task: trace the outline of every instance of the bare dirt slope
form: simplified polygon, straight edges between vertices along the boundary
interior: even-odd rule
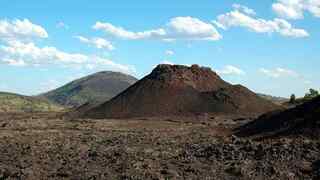
[[[230,113],[247,114],[262,113],[274,110],[280,107],[260,97],[245,87],[238,85],[232,85],[224,81],[214,72],[210,69],[194,65],[190,67],[178,65],[159,65],[148,75],[111,100],[104,103],[85,112],[79,112],[80,116],[94,118],[123,118],[156,116],[175,115],[184,115],[200,113]]]

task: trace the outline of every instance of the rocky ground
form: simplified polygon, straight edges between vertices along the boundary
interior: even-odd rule
[[[252,179],[320,179],[320,140],[301,137],[291,137],[271,139],[258,139],[238,138],[232,135],[232,129],[246,122],[245,118],[209,117],[180,121],[184,118],[162,118],[161,122],[157,119],[113,120],[63,120],[55,114],[0,114],[0,179],[147,179]]]

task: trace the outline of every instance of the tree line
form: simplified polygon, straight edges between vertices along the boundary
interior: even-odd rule
[[[290,97],[290,101],[288,102],[293,103],[297,103],[297,101],[301,102],[302,101],[304,102],[312,99],[320,95],[319,93],[320,92],[316,90],[311,88],[310,90],[309,88],[309,92],[307,92],[303,98],[297,99],[295,95],[296,94],[292,94]]]

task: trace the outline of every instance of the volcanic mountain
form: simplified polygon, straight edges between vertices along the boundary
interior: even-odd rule
[[[76,80],[69,83],[59,88],[41,95],[40,96],[48,99],[51,101],[61,105],[73,107],[77,107],[83,104],[88,102],[93,103],[101,103],[101,101],[105,101],[110,99],[118,94],[136,82],[137,80],[136,78],[119,72],[103,71],[104,72],[99,72]]]
[[[158,65],[151,73],[109,101],[93,108],[89,108],[85,111],[77,112],[81,117],[102,119],[103,118],[121,118],[144,117],[160,116],[181,115],[188,115],[202,113],[222,113],[245,114],[251,114],[262,113],[275,110],[278,106],[258,96],[246,88],[240,85],[232,85],[224,81],[214,72],[211,69],[194,65],[190,67],[179,65]]]
[[[320,96],[310,101],[291,109],[266,114],[262,116],[256,120],[245,125],[237,130],[236,134],[240,136],[273,136],[278,136],[299,135],[311,137],[320,137]]]

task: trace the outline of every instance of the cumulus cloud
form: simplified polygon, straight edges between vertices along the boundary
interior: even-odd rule
[[[174,17],[162,28],[137,32],[130,31],[125,29],[121,27],[115,26],[111,23],[97,22],[92,28],[96,30],[101,30],[110,36],[119,38],[124,39],[132,40],[145,39],[158,39],[166,41],[183,40],[202,40],[215,41],[221,39],[222,37],[215,28],[214,26],[209,23],[204,22],[196,18],[190,17]]]
[[[245,75],[246,73],[242,70],[241,69],[231,65],[229,65],[225,66],[223,69],[219,70],[216,70],[217,73],[223,75]]]
[[[256,15],[256,12],[254,10],[242,5],[238,4],[233,4],[232,7],[237,10],[245,13],[249,15]]]
[[[261,68],[260,67],[259,72],[267,76],[268,77],[275,79],[286,78],[296,79],[300,81],[298,82],[303,82],[305,84],[309,86],[312,84],[312,81],[308,80],[305,76],[293,70],[277,67],[279,68],[269,69]]]
[[[115,70],[127,73],[134,73],[135,71],[134,67],[127,65],[120,64],[116,63],[109,59],[92,55],[87,55],[79,53],[68,53],[60,50],[54,47],[47,46],[43,47],[39,47],[31,42],[27,43],[18,41],[10,41],[5,45],[0,46],[0,63],[5,64],[16,66],[25,66],[29,65],[33,66],[46,65],[51,65],[49,64],[58,65],[78,67],[85,67],[89,66],[93,68],[103,68]]]
[[[30,21],[28,19],[18,20],[20,19],[16,19],[11,21],[7,20],[0,20],[0,40],[11,40],[15,39],[24,40],[34,38],[47,38],[48,34],[44,28],[39,25],[34,24]]]
[[[79,53],[70,53],[51,46],[46,46],[40,47],[36,45],[34,40],[37,38],[47,38],[48,34],[44,28],[39,25],[34,24],[27,19],[20,20],[16,19],[14,20],[0,20],[0,64],[4,64],[12,66],[31,66],[38,67],[44,65],[58,65],[64,67],[85,68],[89,69],[104,70],[106,69],[118,71],[130,74],[135,73],[135,69],[133,66],[117,63],[107,58]],[[100,38],[91,38],[79,37],[80,41],[96,46],[98,48],[102,48],[112,50],[114,48],[111,43],[104,39]],[[62,22],[57,25],[62,25]]]
[[[3,61],[2,59],[3,63],[13,66],[26,66],[26,64],[24,60],[18,59],[20,60],[10,59],[3,59]]]
[[[272,20],[267,20],[253,17],[246,13],[243,13],[242,10],[236,9],[232,11],[218,16],[216,21],[212,22],[218,26],[218,27],[226,30],[232,27],[242,27],[246,28],[251,31],[259,33],[278,33],[283,36],[290,37],[301,38],[310,36],[308,35],[310,34],[306,31],[307,30],[294,28],[290,23],[283,19],[276,18]]]
[[[82,42],[93,46],[99,49],[103,49],[112,51],[112,50],[116,49],[115,48],[110,41],[107,40],[102,38],[97,37],[93,38],[89,38],[91,39],[81,36],[76,36],[74,37],[78,39]]]
[[[289,69],[282,68],[268,69],[263,68],[259,69],[259,71],[269,77],[275,78],[288,77],[294,77],[296,78],[301,77],[298,73],[294,71]]]
[[[47,46],[42,48],[38,47],[32,42],[26,43],[18,41],[9,41],[7,45],[0,46],[0,52],[2,52],[0,56],[4,56],[4,59],[12,59],[25,60],[25,63],[37,64],[48,63],[48,62],[53,63],[61,62],[68,63],[79,63],[77,64],[83,63],[87,60],[87,56],[80,54],[76,54],[66,53],[57,49],[57,48],[53,47],[49,47]]]
[[[304,84],[308,85],[312,84],[312,82],[304,77],[301,73],[300,75],[299,73],[289,69],[283,68],[279,68],[269,69],[261,68],[260,67],[259,72],[262,73],[267,76],[275,79],[282,78],[293,78],[298,79],[304,83]]]
[[[278,15],[281,17],[289,19],[300,19],[304,18],[304,12],[306,11],[310,13],[314,16],[316,17],[320,17],[320,1],[318,0],[278,0],[278,2],[273,4],[272,7],[273,11]]]
[[[143,39],[159,37],[165,35],[166,33],[163,29],[151,30],[140,32],[133,32],[123,29],[125,28],[115,26],[109,23],[97,22],[93,27],[93,29],[98,30],[102,30],[108,34],[112,36],[124,39],[128,39],[132,40],[139,39]]]

